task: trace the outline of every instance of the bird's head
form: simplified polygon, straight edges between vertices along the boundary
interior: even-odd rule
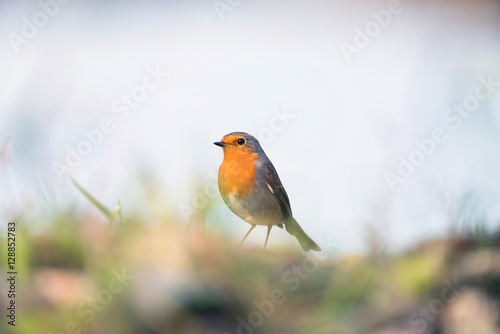
[[[261,149],[258,140],[250,134],[243,132],[233,132],[224,136],[221,141],[214,142],[214,144],[223,148],[225,155],[233,155],[258,154]]]

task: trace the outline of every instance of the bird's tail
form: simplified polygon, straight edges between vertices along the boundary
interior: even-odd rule
[[[287,231],[292,235],[296,237],[304,251],[314,250],[319,252],[321,249],[304,231],[298,223],[293,217],[292,219],[285,223],[285,227]]]

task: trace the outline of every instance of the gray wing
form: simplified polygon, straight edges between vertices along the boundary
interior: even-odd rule
[[[269,161],[263,165],[265,180],[271,189],[281,208],[285,221],[285,225],[292,217],[292,212],[289,199],[287,194],[272,163]]]
[[[304,231],[293,217],[289,199],[287,194],[282,184],[274,167],[270,161],[267,161],[263,166],[265,173],[265,179],[275,197],[279,204],[283,214],[286,231],[297,238],[302,248],[306,251],[312,250],[321,251],[321,249]]]

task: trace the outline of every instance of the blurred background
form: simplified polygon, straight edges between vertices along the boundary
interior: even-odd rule
[[[18,333],[78,333],[68,322],[75,321],[84,333],[498,333],[500,190],[500,2],[492,0],[471,1],[256,1],[234,0],[196,1],[0,1],[0,218],[18,222],[20,262],[24,269]],[[261,251],[266,229],[255,229],[242,248],[235,247],[249,227],[225,207],[218,193],[216,177],[223,153],[212,143],[231,131],[245,131],[258,137],[286,187],[297,221],[326,250],[320,255],[303,254],[285,230],[273,229],[267,253]],[[114,293],[109,282],[121,276],[124,292]],[[455,291],[456,304],[443,300],[443,289]],[[285,292],[283,304],[272,302],[273,290]],[[271,300],[273,311],[258,308],[263,300]],[[292,270],[295,264],[307,271],[308,279]],[[91,298],[98,301],[92,317],[87,304]],[[459,277],[461,288],[446,286]],[[123,280],[122,267],[135,279]],[[427,306],[432,314],[416,313]],[[78,190],[70,176],[85,190]],[[7,224],[2,224],[3,243]]]

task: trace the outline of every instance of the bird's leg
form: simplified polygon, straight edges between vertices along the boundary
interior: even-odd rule
[[[264,251],[266,248],[266,247],[270,233],[272,226],[273,225],[269,225],[268,228],[267,234],[264,246]]]
[[[243,244],[243,243],[246,239],[252,230],[254,229],[256,225],[252,225],[251,227],[244,237],[240,243],[240,245]]]

